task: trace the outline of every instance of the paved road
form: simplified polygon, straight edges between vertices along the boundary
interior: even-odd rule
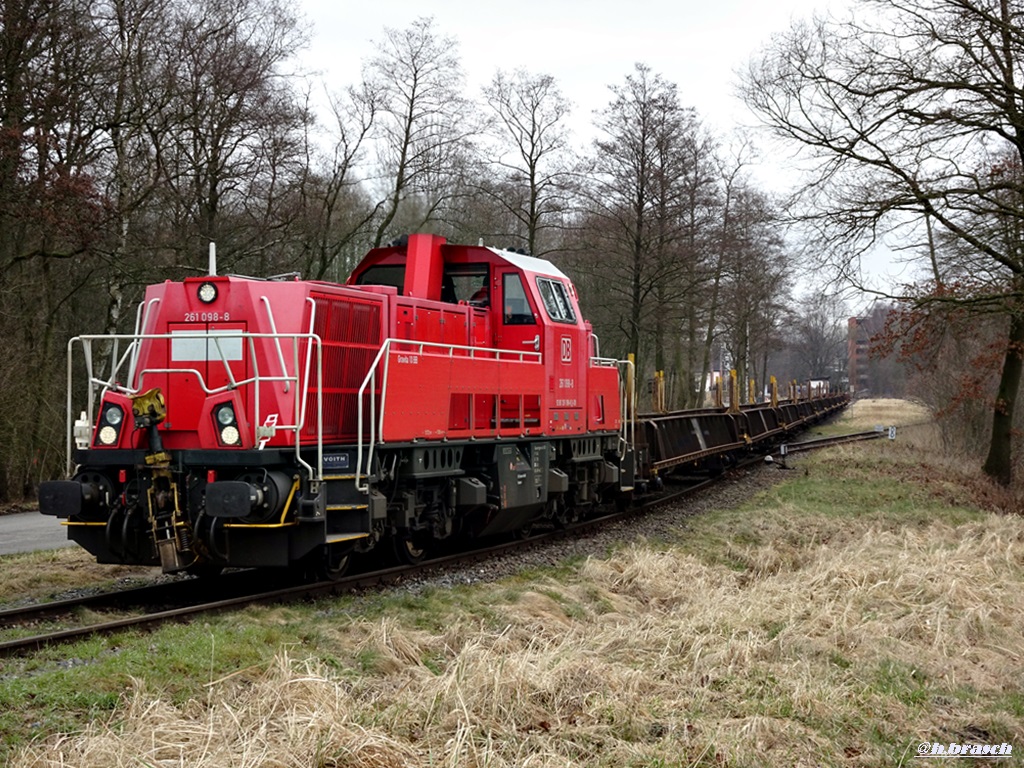
[[[0,554],[8,554],[69,546],[74,544],[67,540],[66,530],[58,518],[42,515],[37,512],[26,512],[0,516]]]

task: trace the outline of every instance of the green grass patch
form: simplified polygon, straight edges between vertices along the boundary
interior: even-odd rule
[[[892,659],[882,659],[874,671],[870,687],[886,699],[897,701],[909,707],[921,707],[929,701],[930,695],[925,673],[915,665]]]
[[[151,633],[127,632],[49,648],[27,658],[0,661],[0,730],[6,747],[16,746],[41,734],[75,731],[90,721],[110,714],[135,679],[143,680],[175,705],[202,698],[206,684],[248,668],[263,668],[283,645],[299,645],[308,634],[299,624],[305,623],[304,611],[297,616],[295,627],[265,621],[262,614],[251,609],[238,615],[218,617],[188,625],[170,625]]]
[[[147,633],[131,633],[50,649],[26,659],[0,661],[0,764],[36,738],[91,729],[90,721],[108,722],[125,742],[125,755],[142,753],[128,704],[140,680],[146,695],[176,707],[167,732],[210,727],[208,765],[231,763],[246,739],[266,731],[269,761],[330,765],[509,765],[672,766],[908,765],[920,740],[954,741],[980,734],[1024,748],[1024,630],[1024,528],[1016,518],[985,514],[913,449],[877,441],[793,457],[774,485],[741,507],[680,520],[679,533],[651,545],[622,545],[600,561],[571,560],[492,583],[360,594],[298,606],[256,608]]]

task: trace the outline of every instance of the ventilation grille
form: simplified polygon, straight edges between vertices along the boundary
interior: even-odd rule
[[[316,319],[314,331],[322,341],[323,365],[322,388],[323,420],[323,437],[325,441],[354,440],[357,432],[358,391],[382,343],[381,302],[313,293],[312,297],[316,305]],[[307,423],[303,431],[305,437],[316,437],[316,424],[317,384],[315,380],[310,382],[307,405]],[[379,391],[373,391],[373,397],[379,397]]]

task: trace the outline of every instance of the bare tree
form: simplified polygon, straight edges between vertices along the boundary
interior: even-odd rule
[[[367,88],[376,94],[378,113],[376,137],[380,146],[380,164],[387,188],[373,244],[377,246],[384,242],[403,204],[416,202],[416,220],[421,225],[435,218],[439,210],[462,192],[456,183],[466,160],[466,141],[477,131],[470,120],[466,101],[462,94],[463,76],[454,38],[436,36],[432,18],[420,18],[405,30],[388,28],[378,46],[380,53],[366,65],[364,76]]]
[[[761,192],[746,186],[741,186],[733,191],[728,229],[723,232],[721,271],[722,310],[719,321],[723,341],[741,381],[756,378],[758,358],[765,361],[776,338],[775,327],[788,304],[789,278],[783,240],[779,231],[779,221],[767,197]]]
[[[679,279],[671,289],[680,319],[679,338],[672,351],[673,365],[678,383],[673,401],[679,407],[697,407],[703,405],[705,383],[710,372],[713,332],[720,293],[721,264],[719,242],[719,230],[727,218],[729,191],[728,179],[722,176],[717,157],[718,147],[716,139],[704,128],[696,125],[692,138],[682,146],[682,171],[677,177],[680,184],[680,213],[683,239],[679,244],[678,263],[680,267]]]
[[[61,463],[61,419],[57,402],[61,400],[63,369],[58,362],[78,289],[90,282],[97,266],[89,257],[91,246],[101,238],[105,219],[103,203],[95,181],[94,166],[103,149],[97,85],[103,74],[102,50],[91,22],[91,9],[87,1],[61,3],[30,0],[0,4],[0,335],[4,340],[4,368],[0,378],[0,499],[30,494],[33,484]]]
[[[58,4],[44,0],[7,0],[0,11],[0,279],[12,265],[42,258],[68,258],[83,251],[95,235],[100,201],[89,170],[98,153],[100,127],[96,118],[97,102],[94,85],[101,72],[97,41],[89,23],[90,10],[85,0]]]
[[[862,13],[843,20],[822,20],[798,25],[776,39],[750,67],[743,86],[747,102],[782,136],[797,142],[816,164],[813,181],[803,189],[804,220],[817,227],[824,254],[842,274],[853,275],[859,255],[886,233],[898,233],[905,243],[917,242],[929,273],[945,280],[944,258],[958,258],[968,250],[995,280],[975,282],[959,296],[963,306],[1002,313],[1008,322],[1003,361],[992,412],[992,436],[983,471],[1004,484],[1011,482],[1011,428],[1021,378],[1024,343],[1024,254],[1020,239],[1005,235],[1019,231],[1024,214],[1024,176],[998,172],[1009,154],[1020,167],[1024,151],[1024,8],[1007,0],[861,0]],[[915,296],[917,306],[958,300],[957,291]],[[933,247],[939,231],[965,247],[939,252]]]
[[[839,294],[827,292],[823,289],[816,289],[808,292],[798,300],[790,329],[789,348],[792,353],[794,365],[791,375],[800,380],[829,376],[836,387],[845,375],[847,366],[849,308]]]
[[[493,141],[484,147],[489,183],[483,187],[511,217],[518,229],[505,235],[520,237],[531,255],[544,255],[558,244],[546,233],[561,226],[561,216],[567,207],[569,195],[574,186],[574,160],[569,141],[569,130],[566,122],[571,110],[570,104],[560,91],[553,77],[545,74],[535,75],[521,69],[511,74],[498,71],[483,93],[485,102],[496,118],[488,133]]]
[[[587,204],[594,217],[595,250],[602,260],[589,266],[601,270],[606,291],[612,291],[610,298],[620,310],[620,328],[627,352],[639,357],[648,314],[655,309],[657,295],[680,269],[677,246],[682,241],[680,202],[683,196],[679,170],[683,162],[682,149],[691,133],[695,113],[680,106],[675,86],[639,63],[623,85],[610,87],[614,98],[599,116],[598,125],[605,137],[595,142],[596,156],[593,162],[593,178]],[[660,363],[661,346],[656,344]]]
[[[335,279],[343,280],[353,266],[346,257],[364,239],[369,242],[368,226],[383,204],[370,205],[357,169],[363,150],[374,124],[377,108],[377,94],[363,86],[351,87],[331,98],[332,118],[331,135],[334,141],[326,158],[312,148],[312,142],[306,138],[307,170],[301,186],[302,208],[312,220],[306,231],[308,238],[304,244],[304,271],[316,279],[324,279],[332,269]]]
[[[96,178],[101,181],[109,217],[106,237],[93,249],[104,264],[102,279],[107,294],[105,331],[118,332],[128,286],[142,284],[153,277],[150,267],[157,259],[139,257],[142,253],[151,254],[157,245],[145,223],[152,213],[150,204],[163,181],[161,167],[163,152],[171,128],[168,108],[174,98],[168,79],[161,76],[159,64],[172,9],[169,0],[109,0],[95,5],[92,19],[104,50],[105,77],[98,90],[100,114],[106,140],[103,154],[95,166]]]
[[[304,40],[304,33],[289,10],[277,0],[204,0],[178,6],[174,27],[176,35],[166,52],[165,71],[174,88],[174,133],[164,166],[166,183],[173,192],[184,234],[177,247],[189,254],[204,253],[207,242],[228,240],[227,261],[235,260],[265,246],[269,232],[263,231],[260,237],[234,238],[227,224],[233,217],[252,220],[250,184],[263,184],[263,192],[269,192],[267,175],[280,169],[281,154],[301,156],[302,127],[306,116],[289,85],[284,67]]]

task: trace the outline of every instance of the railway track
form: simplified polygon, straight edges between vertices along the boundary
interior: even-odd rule
[[[0,641],[0,657],[16,656],[92,636],[113,634],[125,629],[153,628],[162,624],[185,621],[197,615],[222,612],[259,604],[285,603],[336,595],[394,583],[441,568],[478,563],[493,557],[571,536],[579,536],[615,521],[678,501],[715,483],[718,478],[700,480],[660,495],[655,499],[618,511],[518,540],[509,541],[469,552],[438,557],[413,565],[405,565],[350,575],[334,581],[270,587],[275,575],[265,572],[243,571],[229,574],[209,583],[203,600],[195,601],[196,580],[185,580],[20,607],[0,611],[0,631],[15,631],[51,621],[63,624],[74,621],[80,611],[121,613],[141,608],[145,611],[69,628],[56,628],[40,633]],[[739,469],[761,462],[759,457],[739,464]]]
[[[57,628],[40,633],[0,641],[0,657],[9,657],[92,636],[111,634],[130,628],[151,628],[165,623],[185,621],[196,615],[228,611],[252,605],[291,602],[340,594],[397,582],[437,569],[481,562],[496,556],[571,536],[579,536],[615,521],[681,500],[717,482],[719,478],[689,479],[685,486],[664,492],[657,497],[624,509],[529,537],[457,554],[438,557],[413,565],[404,565],[351,575],[332,581],[281,586],[281,575],[266,571],[239,571],[205,582],[203,600],[195,600],[196,580],[185,580],[0,610],[0,631],[10,632],[33,627],[45,622],[68,623],[81,611],[123,613],[139,609],[144,611],[70,628]],[[780,456],[815,449],[890,436],[890,432],[877,430],[819,438],[780,446]],[[732,472],[762,463],[762,455],[739,461]]]
[[[815,449],[835,446],[850,443],[883,438],[887,436],[894,440],[896,427],[890,427],[856,433],[852,433],[812,439],[795,443],[784,444],[780,446],[780,454],[785,455]]]

